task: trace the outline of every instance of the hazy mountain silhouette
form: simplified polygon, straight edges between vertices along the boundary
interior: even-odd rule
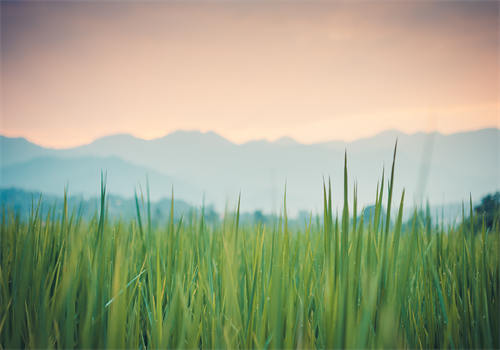
[[[107,180],[106,184],[108,192],[125,197],[133,197],[135,188],[140,194],[140,189],[146,196],[146,176],[150,186],[155,190],[150,192],[153,201],[163,197],[170,197],[173,185],[175,189],[174,195],[193,201],[201,197],[201,191],[186,185],[182,181],[171,178],[154,170],[130,164],[117,157],[109,157],[77,156],[73,158],[60,158],[48,156],[35,158],[26,162],[11,165],[1,168],[1,188],[20,188],[33,191],[42,191],[43,193],[60,195],[67,184],[70,194],[82,194],[88,196],[98,196],[100,191],[101,171]]]
[[[21,139],[2,138],[2,173],[10,176],[2,181],[3,188],[5,180],[14,181],[16,172],[24,175],[17,178],[16,186],[34,189],[63,187],[64,177],[38,177],[38,168],[44,169],[44,174],[57,173],[61,163],[36,160],[40,156],[61,158],[75,163],[65,163],[66,170],[75,165],[82,173],[87,166],[96,169],[95,165],[79,162],[76,157],[102,158],[98,167],[108,168],[120,159],[131,168],[118,168],[115,178],[109,177],[110,189],[124,195],[132,190],[125,188],[145,178],[146,171],[150,175],[151,193],[162,192],[174,182],[167,179],[182,179],[185,188],[177,192],[188,200],[199,201],[204,192],[207,202],[214,202],[221,211],[229,199],[232,204],[241,189],[243,210],[277,210],[281,204],[285,183],[287,183],[287,205],[292,212],[301,209],[322,208],[322,177],[331,176],[334,189],[334,202],[341,202],[344,152],[347,148],[350,187],[357,181],[360,204],[372,203],[383,166],[389,174],[394,144],[398,138],[398,149],[395,188],[395,199],[399,196],[404,185],[407,191],[406,204],[428,199],[435,204],[458,202],[468,198],[470,192],[476,199],[499,188],[499,146],[500,130],[492,128],[447,135],[437,133],[418,133],[409,135],[392,130],[351,142],[336,141],[311,144],[301,144],[291,138],[283,138],[276,141],[257,140],[237,145],[212,132],[178,131],[153,140],[143,140],[127,134],[107,136],[83,146],[62,150],[44,149]],[[99,182],[99,175],[87,171],[87,177],[95,176],[92,182],[86,177],[73,177],[74,181],[82,181],[82,185],[75,184],[70,186],[86,191]]]
[[[34,158],[44,156],[50,155],[53,151],[50,149],[44,148],[34,144],[30,142],[23,138],[11,138],[0,135],[0,150],[1,160],[0,165],[3,167],[16,163],[20,163],[31,160]]]

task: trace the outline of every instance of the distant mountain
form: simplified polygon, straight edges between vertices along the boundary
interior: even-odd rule
[[[212,132],[178,131],[153,140],[144,140],[128,135],[115,135],[101,138],[87,145],[63,150],[46,149],[24,141],[20,147],[18,139],[2,138],[2,169],[9,170],[10,181],[14,181],[16,171],[15,164],[23,165],[25,175],[16,180],[17,185],[42,187],[50,179],[44,178],[43,182],[35,179],[35,165],[26,162],[41,156],[57,157],[61,159],[73,160],[77,157],[109,157],[100,166],[108,167],[108,159],[119,159],[140,171],[180,180],[194,191],[184,191],[192,198],[200,199],[203,193],[207,202],[214,202],[218,210],[224,210],[226,203],[235,204],[238,193],[242,192],[242,210],[251,211],[258,209],[278,211],[282,203],[284,187],[287,183],[287,207],[293,212],[303,209],[320,211],[322,203],[322,178],[331,176],[333,183],[334,204],[341,205],[344,150],[347,150],[350,191],[357,181],[360,205],[373,203],[377,185],[384,166],[386,170],[386,180],[390,170],[394,143],[398,138],[398,147],[394,198],[398,200],[404,185],[406,189],[406,204],[410,205],[428,200],[433,205],[460,202],[467,199],[470,192],[476,200],[485,194],[499,189],[500,129],[491,128],[448,135],[437,133],[418,133],[409,135],[398,131],[390,130],[371,137],[348,142],[335,141],[312,144],[302,144],[292,139],[283,138],[273,142],[262,140],[248,142],[240,145],[235,144]],[[122,169],[115,179],[109,178],[110,189],[114,180],[117,192],[125,194],[125,189],[140,172]],[[151,181],[152,194],[156,191],[163,193],[162,181]],[[59,164],[45,165],[45,172],[57,171]],[[50,180],[53,186],[62,178],[55,178]],[[87,173],[89,177],[95,176],[95,183],[98,183],[98,175]],[[129,180],[119,180],[118,176],[128,176]],[[74,179],[85,184],[84,179]],[[38,160],[37,167],[44,165]]]
[[[289,137],[282,137],[273,142],[273,143],[277,145],[288,146],[292,146],[299,145],[301,144],[294,139]]]
[[[17,163],[21,163],[32,159],[38,157],[50,155],[52,152],[52,150],[41,147],[30,142],[23,138],[11,138],[0,135],[0,164],[2,167]]]
[[[155,189],[151,193],[151,198],[155,200],[167,196],[171,196],[172,187],[176,188],[174,195],[190,200],[201,199],[201,194],[197,193],[196,189],[182,182],[150,169],[130,164],[117,157],[76,156],[72,158],[40,157],[24,162],[2,167],[0,171],[2,188],[16,187],[32,191],[41,191],[46,194],[61,195],[67,185],[70,193],[81,195],[88,197],[97,196],[100,190],[101,172],[106,178],[106,185],[109,192],[119,196],[132,197],[136,188],[140,192],[140,185],[145,195],[146,191],[146,177],[148,180],[150,187]]]

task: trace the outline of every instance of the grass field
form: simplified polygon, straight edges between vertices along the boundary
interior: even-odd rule
[[[394,165],[388,181],[382,177],[377,193],[375,213],[369,222],[364,223],[356,202],[356,192],[347,194],[347,166],[345,166],[343,210],[338,217],[333,214],[330,185],[324,185],[324,212],[322,218],[313,218],[300,229],[288,227],[285,200],[282,218],[273,225],[239,224],[239,209],[216,224],[206,224],[202,213],[160,226],[151,224],[147,201],[137,200],[137,219],[128,221],[107,220],[105,186],[102,190],[101,211],[91,220],[85,220],[76,213],[65,213],[60,217],[38,215],[40,203],[36,203],[28,220],[23,220],[5,208],[2,213],[0,241],[0,344],[2,348],[36,347],[81,348],[109,347],[118,348],[359,348],[376,347],[399,348],[499,348],[500,245],[498,224],[491,229],[474,225],[466,212],[462,223],[453,227],[435,226],[428,218],[415,214],[409,225],[402,223],[404,196],[393,198]],[[396,206],[398,215],[391,217],[391,206]]]

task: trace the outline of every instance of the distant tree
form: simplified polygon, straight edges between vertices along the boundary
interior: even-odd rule
[[[487,195],[481,199],[481,203],[474,207],[474,212],[478,215],[480,220],[484,215],[485,224],[488,229],[491,229],[494,225],[495,221],[500,220],[500,192],[495,192],[497,193]]]
[[[363,221],[365,225],[367,225],[373,221],[375,217],[376,210],[376,206],[374,205],[370,205],[365,207],[362,211],[361,215],[363,216]],[[380,224],[385,223],[386,213],[383,207],[382,207],[380,211],[379,225]]]
[[[204,217],[205,221],[210,223],[214,223],[218,222],[219,218],[219,216],[213,204],[211,204],[207,206],[204,211]]]
[[[304,225],[302,224],[307,223],[308,225],[311,215],[311,213],[305,210],[300,210],[297,216],[297,220],[299,224]]]
[[[255,212],[254,210],[253,218],[255,222],[258,222],[265,223],[265,217],[261,210],[256,210]]]

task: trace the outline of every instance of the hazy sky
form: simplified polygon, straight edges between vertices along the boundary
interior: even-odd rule
[[[338,2],[238,1],[123,2],[1,2],[1,134],[22,136],[47,146],[64,147],[88,142],[100,136],[115,133],[130,133],[143,138],[159,137],[177,129],[213,130],[236,142],[262,138],[274,139],[286,135],[303,142],[337,139],[350,140],[393,128],[408,132],[436,129],[446,133],[499,125],[499,2],[422,2],[372,1]]]

